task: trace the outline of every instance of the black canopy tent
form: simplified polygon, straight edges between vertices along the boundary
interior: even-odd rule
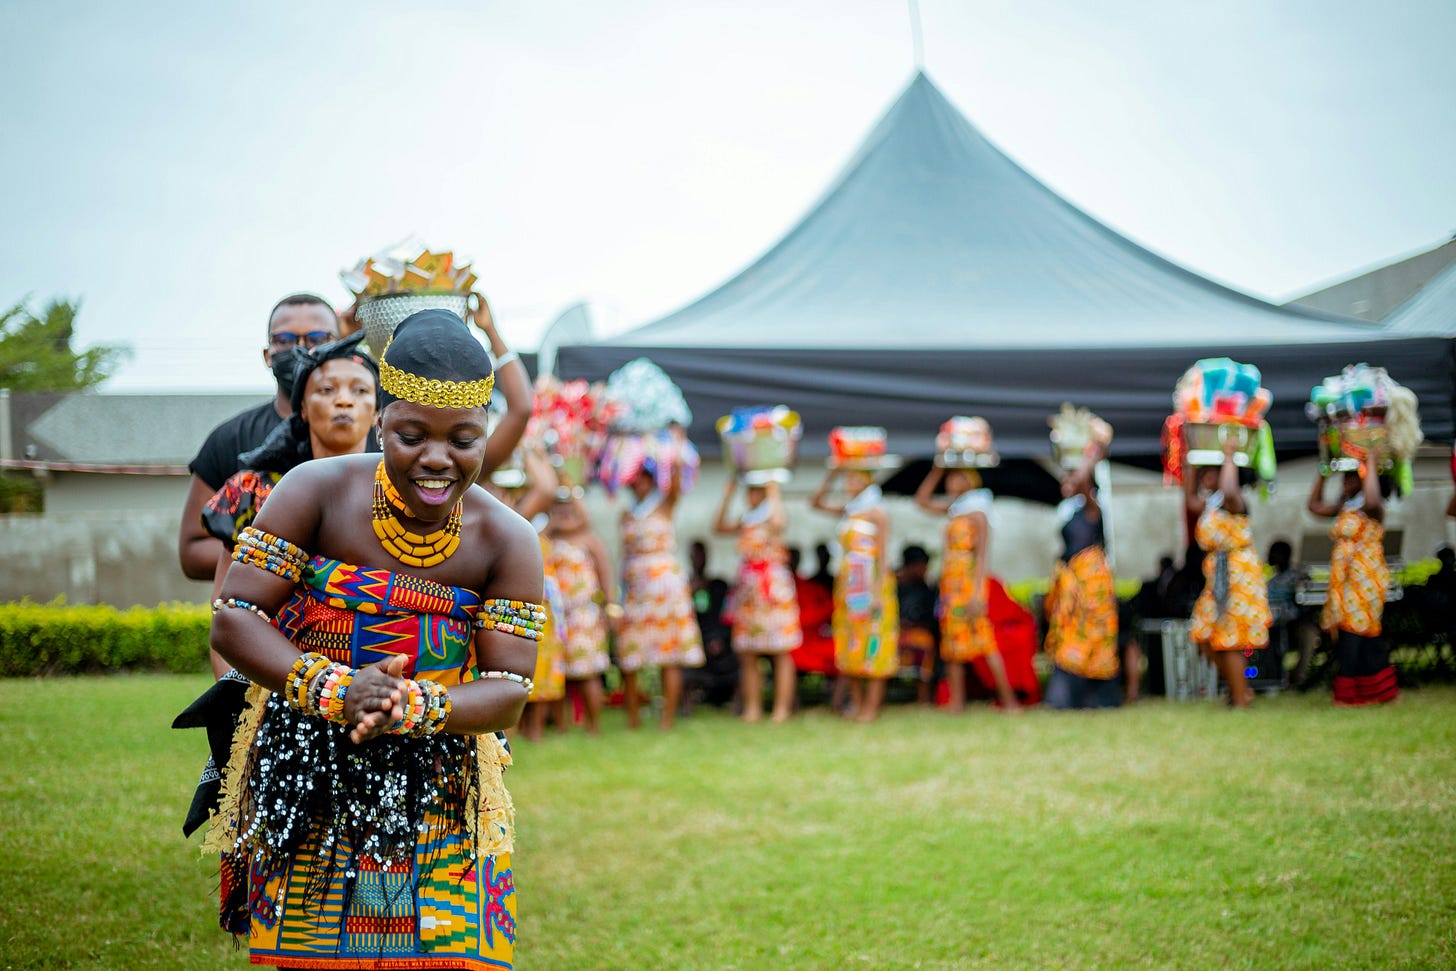
[[[1196,358],[1222,355],[1259,366],[1276,401],[1269,418],[1280,451],[1307,451],[1314,442],[1302,405],[1318,380],[1357,360],[1380,364],[1419,394],[1427,436],[1450,440],[1455,359],[1450,336],[1390,332],[1382,326],[1296,307],[1273,306],[1203,278],[1138,246],[1067,203],[996,149],[920,73],[876,127],[843,174],[803,220],[763,257],[723,285],[675,314],[601,342],[559,348],[556,367],[563,376],[599,379],[634,357],[649,356],[681,386],[695,414],[691,437],[702,445],[715,441],[714,420],[737,405],[785,403],[804,416],[806,457],[825,454],[824,435],[836,424],[875,424],[889,428],[892,449],[908,456],[927,455],[935,428],[953,414],[979,414],[991,421],[1002,457],[1021,460],[1048,453],[1046,418],[1065,400],[1094,409],[1116,428],[1115,459],[1147,464],[1156,459],[1175,381]]]

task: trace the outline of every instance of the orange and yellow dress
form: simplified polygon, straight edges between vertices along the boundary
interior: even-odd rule
[[[753,521],[753,509],[741,525],[737,546],[741,564],[731,593],[732,645],[736,653],[781,654],[798,648],[802,642],[796,589],[781,531],[772,527],[768,521]]]
[[[841,521],[837,538],[843,554],[839,572],[835,579],[832,627],[835,641],[835,663],[840,673],[853,677],[884,679],[898,674],[898,602],[894,575],[878,556],[878,525],[864,515],[847,514]]]
[[[1205,508],[1196,525],[1195,540],[1207,554],[1203,564],[1205,587],[1195,604],[1189,634],[1190,639],[1215,651],[1248,650],[1267,647],[1269,630],[1272,621],[1262,563],[1253,546],[1252,528],[1246,515],[1233,514],[1221,508],[1210,506]]]
[[[1101,545],[1092,545],[1080,550],[1068,560],[1057,563],[1045,606],[1048,623],[1046,649],[1058,668],[1078,677],[1100,680],[1114,679],[1119,670],[1117,645],[1118,611],[1113,574]]]
[[[622,519],[623,614],[617,645],[617,665],[624,671],[635,671],[644,666],[701,666],[706,658],[687,580],[677,560],[675,533],[671,521],[663,515],[628,513]]]
[[[565,620],[565,677],[570,680],[581,680],[602,674],[609,666],[606,619],[599,598],[602,593],[595,565],[588,550],[563,536],[552,540],[549,562],[561,591]]]
[[[966,662],[996,652],[995,631],[985,607],[987,603],[987,589],[984,572],[977,578],[976,548],[984,546],[984,533],[990,531],[985,517],[989,502],[989,491],[975,490],[986,493],[984,506],[961,512],[953,507],[945,529],[943,563],[940,582],[941,658],[948,662]],[[978,616],[972,616],[970,608],[971,601],[979,601],[983,608]],[[957,506],[966,506],[958,499]]]
[[[1376,637],[1382,633],[1383,608],[1389,581],[1389,572],[1384,553],[1384,529],[1382,524],[1358,509],[1346,507],[1337,516],[1330,531],[1333,542],[1327,600],[1322,610],[1321,627],[1330,632],[1344,631],[1365,637]]]
[[[565,697],[565,638],[567,629],[565,623],[565,603],[555,572],[552,552],[553,542],[543,532],[540,537],[543,562],[544,605],[547,616],[541,639],[537,642],[538,651],[532,689],[528,697],[529,702],[555,702]]]

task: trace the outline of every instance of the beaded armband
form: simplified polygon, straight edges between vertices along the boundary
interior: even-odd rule
[[[522,686],[526,690],[528,697],[534,689],[534,683],[532,679],[509,671],[488,671],[481,674],[481,679],[498,679],[512,681]]]
[[[253,613],[267,623],[272,624],[272,619],[268,614],[255,604],[234,598],[216,599],[212,602],[212,610],[214,614],[222,609],[229,608],[243,609]]]
[[[485,600],[476,616],[476,627],[512,634],[533,640],[541,640],[546,620],[546,609],[541,605],[523,601],[503,599]]]
[[[301,548],[282,538],[250,526],[240,530],[232,556],[233,561],[248,564],[267,571],[296,583],[301,579],[303,568],[309,558]]]

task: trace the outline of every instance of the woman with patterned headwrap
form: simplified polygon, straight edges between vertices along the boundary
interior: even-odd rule
[[[230,561],[238,531],[251,524],[274,487],[291,468],[310,459],[365,452],[378,413],[378,369],[373,359],[359,349],[363,333],[312,348],[296,347],[284,352],[292,376],[292,415],[281,423],[258,448],[239,456],[240,468],[204,506],[201,516],[205,530],[222,542],[224,548],[215,571],[214,596]],[[213,652],[214,674],[221,676],[229,667]]]
[[[1222,466],[1184,471],[1186,513],[1197,517],[1194,536],[1198,546],[1206,552],[1203,562],[1205,585],[1194,606],[1189,638],[1215,666],[1230,691],[1230,705],[1246,708],[1254,698],[1244,672],[1248,653],[1267,646],[1273,617],[1269,607],[1263,565],[1253,543],[1253,536],[1234,458],[1238,446],[1232,434],[1224,438]]]
[[[529,693],[543,619],[541,554],[536,534],[516,513],[474,485],[486,461],[486,405],[493,383],[489,357],[457,317],[445,311],[422,311],[401,323],[380,364],[383,403],[378,420],[383,456],[349,455],[303,463],[282,478],[253,524],[242,529],[215,608],[211,644],[254,683],[234,744],[221,804],[207,841],[223,855],[223,927],[249,937],[253,963],[308,968],[510,968],[515,935],[511,805],[500,775],[510,756],[495,734],[517,722]]]
[[[1359,471],[1344,472],[1340,499],[1331,502],[1324,499],[1325,479],[1318,475],[1306,506],[1316,516],[1333,517],[1329,585],[1320,625],[1334,642],[1337,669],[1333,687],[1335,705],[1358,706],[1394,701],[1398,695],[1397,679],[1382,636],[1383,609],[1390,577],[1384,551],[1385,498],[1391,492],[1391,480],[1370,470],[1374,462],[1366,461]]]

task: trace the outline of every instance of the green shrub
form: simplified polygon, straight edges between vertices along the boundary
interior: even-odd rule
[[[176,603],[150,608],[134,607],[124,610],[105,605],[69,605],[61,598],[43,605],[27,600],[0,605],[0,676],[18,677],[134,669],[163,669],[178,673],[198,672],[207,666],[210,613],[206,606]]]

